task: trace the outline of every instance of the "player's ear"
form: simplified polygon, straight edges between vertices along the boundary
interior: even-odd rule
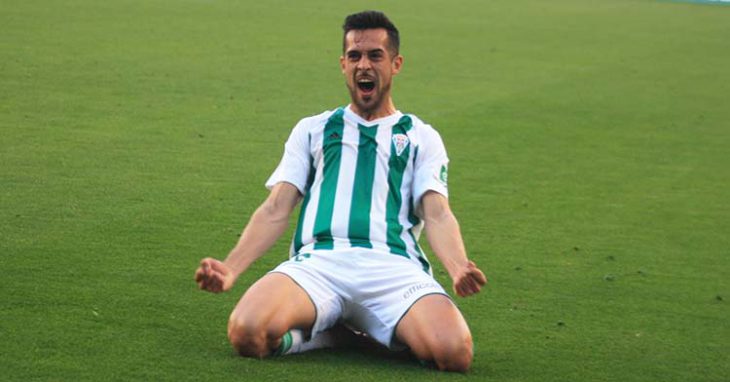
[[[399,54],[392,60],[392,64],[393,72],[394,75],[399,73],[402,67],[404,58]]]
[[[344,56],[340,56],[340,60],[339,58],[341,69],[341,71],[344,75],[345,71],[345,58]]]

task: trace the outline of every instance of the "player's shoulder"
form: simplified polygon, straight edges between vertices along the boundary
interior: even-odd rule
[[[329,120],[332,115],[343,108],[335,108],[337,109],[327,110],[318,114],[309,116],[302,118],[295,126],[306,130],[315,129],[320,126],[323,126]]]
[[[433,139],[441,136],[436,129],[430,124],[424,121],[414,114],[408,113],[403,114],[411,119],[412,130],[418,135],[424,139]]]

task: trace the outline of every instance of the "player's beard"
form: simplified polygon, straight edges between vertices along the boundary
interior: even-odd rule
[[[351,86],[348,82],[348,89],[350,93],[352,101],[360,112],[366,115],[371,115],[376,114],[382,106],[387,97],[385,96],[390,93],[391,83],[389,82],[383,84],[381,88],[377,88],[380,83],[380,78],[375,80],[376,85],[374,90],[371,95],[365,96],[359,93],[359,89],[356,77],[354,78]]]

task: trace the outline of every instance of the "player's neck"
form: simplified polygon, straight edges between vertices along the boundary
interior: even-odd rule
[[[391,97],[383,102],[376,108],[372,110],[361,110],[354,101],[350,105],[350,109],[356,114],[362,118],[366,121],[371,121],[390,116],[391,115],[397,112]]]

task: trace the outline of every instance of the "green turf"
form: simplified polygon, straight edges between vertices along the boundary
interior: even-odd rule
[[[0,283],[0,368],[3,380],[323,380],[658,381],[727,381],[730,377],[730,131],[730,6],[661,1],[474,1],[364,2],[104,1],[1,1],[0,10],[0,258],[3,279]],[[415,113],[439,129],[450,152],[450,201],[460,220],[469,253],[491,278],[490,287],[478,297],[458,301],[473,330],[476,352],[472,371],[467,377],[434,372],[409,359],[372,353],[322,351],[264,361],[237,358],[227,344],[225,326],[230,311],[245,288],[286,256],[286,238],[242,276],[232,293],[212,295],[197,291],[191,275],[201,256],[225,257],[254,208],[267,194],[262,184],[278,162],[287,133],[298,119],[348,102],[337,64],[341,41],[339,27],[345,14],[365,8],[384,9],[401,29],[405,66],[395,85],[395,101],[401,110]],[[442,266],[435,265],[438,279],[448,284]]]

